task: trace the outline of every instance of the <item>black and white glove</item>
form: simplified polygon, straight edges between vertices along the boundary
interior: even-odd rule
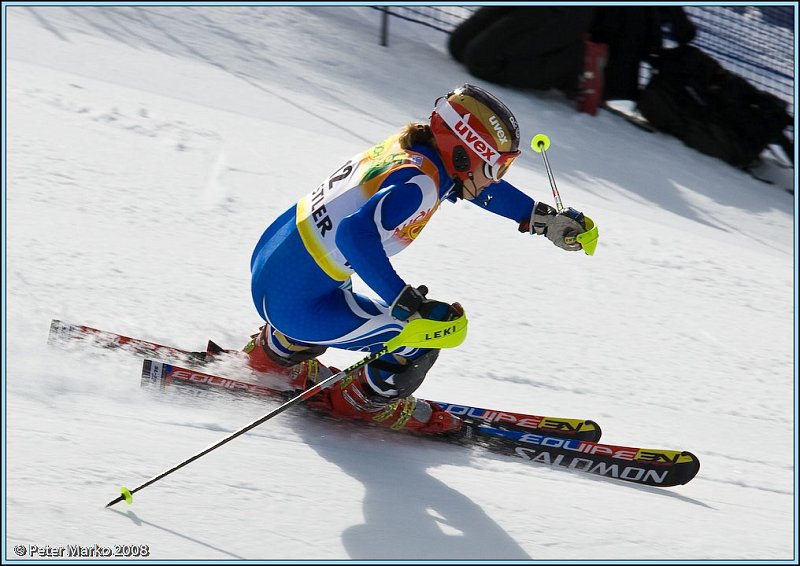
[[[569,251],[577,251],[582,249],[581,244],[576,241],[576,236],[586,231],[584,214],[570,207],[558,214],[555,209],[543,202],[537,202],[532,212],[530,220],[520,223],[519,231],[543,235],[560,248]]]
[[[429,290],[423,285],[415,288],[407,284],[391,305],[391,315],[395,318],[403,321],[415,318],[423,318],[440,321],[454,320],[464,313],[459,303],[450,304],[425,298]]]

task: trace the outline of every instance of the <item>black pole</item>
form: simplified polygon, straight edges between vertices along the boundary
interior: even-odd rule
[[[256,427],[293,406],[317,394],[323,389],[330,387],[335,383],[363,366],[368,364],[390,351],[385,345],[381,350],[373,353],[340,372],[329,377],[306,390],[270,412],[205,449],[136,487],[132,489],[122,488],[122,494],[108,503],[106,507],[112,506],[126,499],[132,498],[133,494],[174,472]]]
[[[389,11],[389,7],[384,7],[382,10],[381,38],[381,46],[388,47],[388,31]]]
[[[107,504],[106,508],[124,500],[131,504],[133,494],[150,485],[252,429],[293,406],[317,394],[322,390],[333,386],[336,382],[353,373],[361,367],[371,363],[385,354],[404,346],[411,346],[425,348],[434,348],[455,347],[461,344],[466,333],[467,321],[463,313],[456,321],[437,321],[420,318],[409,321],[396,336],[387,341],[378,351],[374,352],[340,372],[332,375],[296,396],[257,420],[238,430],[212,445],[133,489],[121,488],[122,494]]]

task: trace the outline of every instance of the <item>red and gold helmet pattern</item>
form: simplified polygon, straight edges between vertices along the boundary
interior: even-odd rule
[[[516,119],[507,107],[491,93],[475,85],[465,84],[437,100],[430,119],[431,130],[446,169],[451,176],[465,182],[478,166],[483,166],[485,174],[496,181],[500,179],[510,164],[520,153],[519,147],[520,135]]]

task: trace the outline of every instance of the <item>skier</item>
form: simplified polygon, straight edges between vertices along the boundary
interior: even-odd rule
[[[464,313],[460,305],[427,298],[427,287],[407,284],[393,268],[388,258],[412,243],[444,201],[466,200],[515,222],[521,232],[543,235],[560,248],[574,252],[583,248],[573,237],[587,230],[584,216],[572,209],[565,214],[531,198],[501,178],[519,154],[520,133],[515,117],[500,100],[480,87],[467,83],[437,100],[428,123],[409,123],[398,133],[350,159],[273,222],[262,235],[251,256],[252,298],[265,323],[244,349],[254,370],[285,375],[292,389],[303,390],[332,374],[316,360],[328,347],[373,352],[398,333],[409,320],[420,317],[441,321],[452,320]],[[435,405],[412,396],[437,358],[439,349],[404,348],[383,356],[310,399],[308,403],[344,418],[358,419],[424,434],[445,433],[460,430],[461,420]],[[380,297],[380,301],[352,291],[351,275],[356,274]]]

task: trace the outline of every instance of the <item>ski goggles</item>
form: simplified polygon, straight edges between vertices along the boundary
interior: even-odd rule
[[[515,152],[501,153],[498,162],[493,164],[484,161],[483,171],[484,175],[495,182],[500,181],[507,171],[512,162],[520,155],[520,151]]]

